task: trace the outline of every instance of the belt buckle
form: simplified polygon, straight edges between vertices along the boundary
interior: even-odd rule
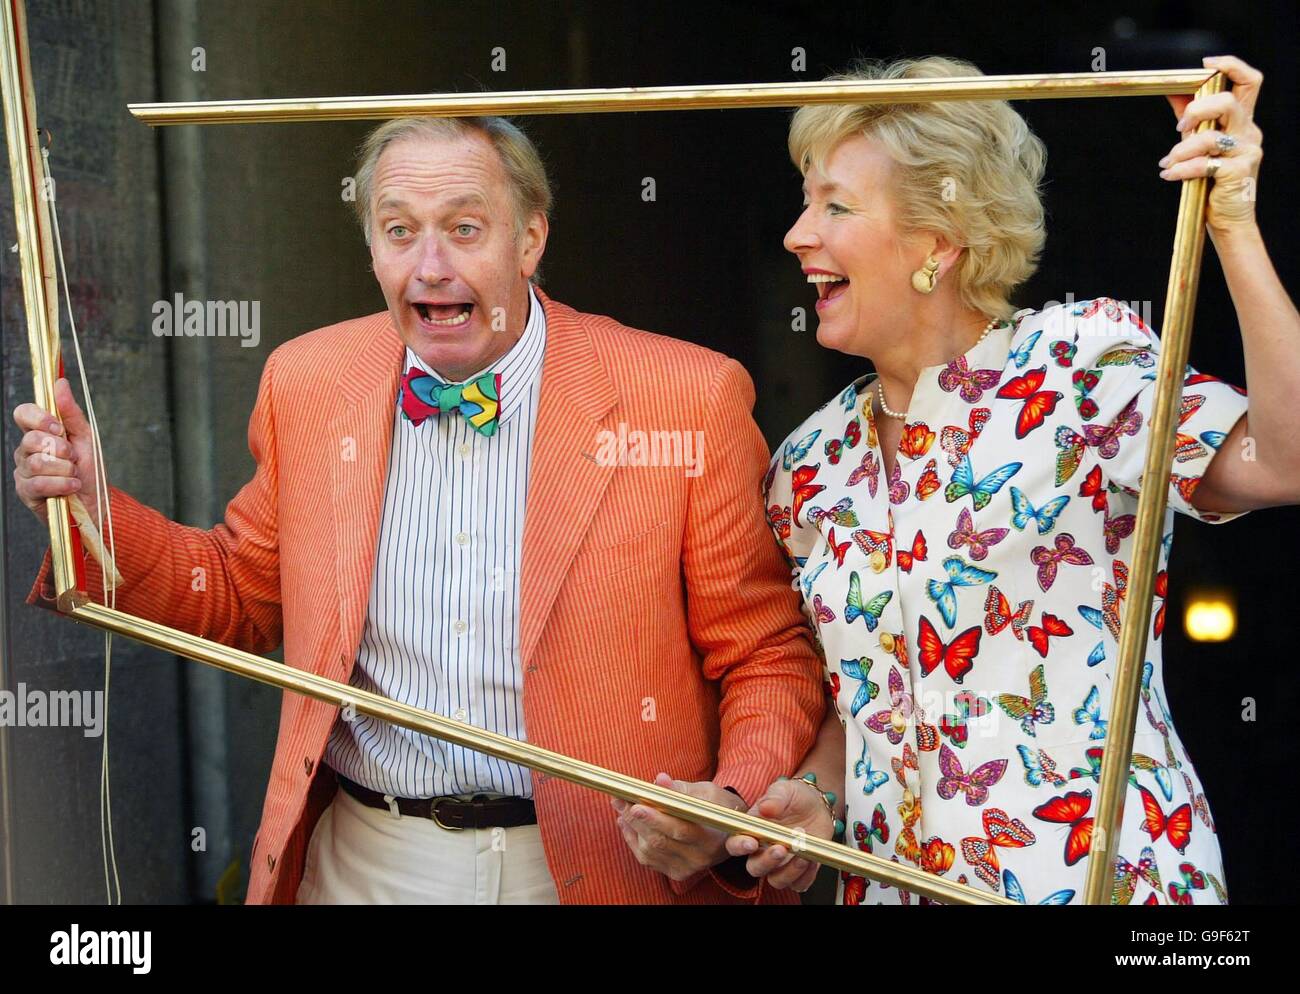
[[[442,822],[438,815],[438,808],[440,804],[449,801],[454,800],[454,798],[443,797],[434,799],[431,805],[430,816],[435,823],[444,830],[451,831],[464,831],[464,826],[452,826]]]

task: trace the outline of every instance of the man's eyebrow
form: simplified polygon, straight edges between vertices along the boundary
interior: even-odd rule
[[[449,213],[469,207],[478,207],[486,212],[490,209],[487,201],[479,194],[463,194],[452,199],[443,206],[443,214]],[[376,205],[376,209],[380,211],[388,209],[404,210],[410,207],[407,201],[394,197],[385,197]]]

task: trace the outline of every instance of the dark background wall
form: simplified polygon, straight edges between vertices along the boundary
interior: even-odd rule
[[[113,482],[183,522],[209,527],[253,470],[245,434],[261,368],[274,346],[307,330],[384,307],[340,191],[368,122],[165,129],[152,133],[124,110],[133,101],[818,79],[854,57],[947,54],[971,59],[987,73],[1088,71],[1100,46],[1110,69],[1198,66],[1201,55],[1235,52],[1266,74],[1257,118],[1266,136],[1258,213],[1283,282],[1298,286],[1294,224],[1297,13],[1292,3],[959,4],[493,3],[28,0],[39,121],[55,134],[52,161],[74,300]],[[790,310],[813,299],[780,239],[800,208],[799,178],[785,155],[786,110],[533,117],[523,122],[544,151],[558,197],[546,263],[548,290],[566,303],[728,352],[744,361],[758,385],[756,416],[772,444],[864,368],[790,329]],[[1178,520],[1164,649],[1171,708],[1213,803],[1234,901],[1293,901],[1276,865],[1276,827],[1293,821],[1297,685],[1289,650],[1297,509],[1259,511],[1223,529]],[[117,639],[110,724],[116,840],[126,901],[212,901],[220,875],[248,855],[273,750],[279,693]],[[1103,295],[1150,302],[1159,326],[1178,191],[1158,178],[1156,160],[1175,142],[1174,118],[1162,97],[1018,104],[1047,145],[1049,238],[1041,271],[1018,295],[1022,305]],[[0,895],[17,902],[102,901],[98,806],[100,743],[73,729],[0,729]],[[23,605],[45,539],[7,484],[4,499],[4,686],[91,690],[102,684],[102,636]],[[261,346],[242,349],[236,339],[162,339],[149,332],[154,300],[187,297],[261,301]],[[1212,248],[1207,248],[1191,363],[1244,384],[1240,337]],[[32,395],[16,255],[0,252],[6,412]],[[1239,592],[1240,634],[1225,645],[1189,644],[1179,622],[1188,591],[1213,582]],[[6,245],[14,230],[6,177],[0,219]],[[207,829],[207,851],[191,851],[193,827]],[[807,50],[807,71],[791,71],[793,47]],[[7,413],[3,446],[11,452],[19,437]],[[641,199],[643,178],[655,178],[656,201]],[[191,69],[195,45],[204,48],[205,72]],[[1256,720],[1243,721],[1243,698],[1256,701]],[[506,72],[491,69],[496,47],[505,50]]]

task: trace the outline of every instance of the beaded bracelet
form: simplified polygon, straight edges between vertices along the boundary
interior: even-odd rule
[[[825,791],[817,783],[815,772],[809,771],[798,778],[809,785],[818,792],[827,807],[832,819],[833,827],[833,840],[841,839],[845,831],[845,823],[840,819],[836,817],[835,806],[838,796],[832,791]],[[786,776],[780,779],[791,779]]]

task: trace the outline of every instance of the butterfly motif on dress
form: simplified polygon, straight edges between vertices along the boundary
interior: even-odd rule
[[[954,472],[951,481],[945,489],[945,500],[950,504],[969,494],[972,498],[974,510],[978,511],[986,507],[992,498],[1010,478],[1022,468],[1023,462],[1007,463],[975,483],[973,467],[968,454],[961,459]]]
[[[1015,434],[1016,438],[1022,439],[1035,429],[1043,424],[1046,418],[1054,412],[1058,402],[1065,396],[1058,391],[1040,389],[1046,377],[1046,365],[1008,380],[997,392],[996,397],[1023,401],[1017,420]]]
[[[1024,766],[1026,783],[1034,787],[1042,786],[1045,782],[1060,787],[1068,782],[1067,778],[1056,772],[1056,764],[1043,749],[1032,750],[1023,744],[1018,744],[1017,748]]]
[[[1113,586],[1108,582],[1103,581],[1102,600],[1102,618],[1107,628],[1115,639],[1119,641],[1121,629],[1120,607],[1127,591],[1128,567],[1122,560],[1114,559],[1111,565],[1116,582]]]
[[[964,859],[973,869],[977,877],[996,892],[999,888],[1001,868],[995,848],[1023,848],[1036,843],[1036,836],[1027,825],[998,808],[990,807],[982,811],[983,837],[969,837],[961,839],[961,850]]]
[[[873,811],[870,826],[855,819],[852,828],[853,837],[859,849],[869,853],[873,853],[873,840],[877,841],[882,845],[887,844],[890,836],[889,828],[883,804],[877,803]]]
[[[1198,373],[1190,373],[1185,377],[1184,385],[1189,386],[1207,382],[1220,383],[1227,386],[1242,396],[1247,396],[1247,391],[1219,377],[1206,373],[1196,372]],[[1189,365],[1188,370],[1192,369]]]
[[[984,392],[996,386],[1001,378],[1001,370],[985,369],[969,370],[964,354],[952,360],[938,375],[938,383],[941,389],[950,393],[959,389],[961,398],[969,404],[978,403]]]
[[[782,467],[787,472],[791,472],[795,465],[804,459],[821,433],[821,429],[817,429],[796,442],[785,442],[782,454]]]
[[[991,582],[999,574],[995,571],[986,570],[967,564],[960,556],[951,556],[944,559],[942,564],[948,578],[946,581],[928,580],[926,586],[927,595],[935,602],[946,625],[950,628],[955,627],[957,610],[956,587],[968,587]]]
[[[1074,545],[1074,536],[1066,531],[1057,535],[1054,541],[1055,549],[1049,549],[1044,546],[1035,546],[1030,555],[1031,561],[1038,566],[1037,577],[1040,588],[1046,593],[1055,581],[1059,564],[1064,563],[1076,565],[1092,565],[1094,561],[1088,552]]]
[[[1192,906],[1194,902],[1192,896],[1192,890],[1204,890],[1206,886],[1206,875],[1189,862],[1179,863],[1178,869],[1181,876],[1181,881],[1171,881],[1168,885],[1168,893],[1172,903],[1183,906]]]
[[[991,585],[985,603],[985,629],[989,635],[996,635],[1003,631],[1009,624],[1017,640],[1023,641],[1025,627],[1031,619],[1033,600],[1022,601],[1016,611],[1012,614],[1008,599],[995,585]]]
[[[889,502],[894,505],[901,504],[907,499],[911,491],[910,485],[902,477],[901,463],[896,460],[889,479]]]
[[[1099,466],[1094,466],[1087,474],[1084,481],[1080,486],[1078,495],[1082,497],[1091,497],[1092,511],[1105,514],[1108,510],[1108,489],[1102,485],[1102,474]]]
[[[1048,650],[1050,636],[1066,637],[1074,634],[1073,630],[1064,620],[1043,610],[1041,618],[1042,623],[1041,627],[1030,625],[1027,629],[1028,640],[1033,648],[1041,657],[1046,658]]]
[[[937,472],[937,460],[931,458],[926,464],[916,484],[916,496],[918,500],[924,501],[940,489],[942,485]]]
[[[1169,766],[1156,760],[1151,757],[1135,753],[1132,757],[1133,767],[1152,774],[1167,803],[1173,800],[1173,784]]]
[[[835,532],[833,526],[829,531],[827,538],[829,548],[838,568],[843,566],[845,556],[852,543],[847,540],[841,543],[836,543]]]
[[[1110,424],[1104,426],[1092,425],[1084,425],[1084,434],[1088,444],[1096,448],[1101,459],[1109,459],[1118,454],[1122,437],[1137,435],[1143,423],[1143,415],[1136,409],[1139,397],[1135,396]]]
[[[875,732],[885,734],[891,744],[896,745],[902,742],[905,730],[914,710],[913,697],[905,688],[903,679],[896,666],[891,666],[888,676],[888,685],[890,697],[890,707],[872,714],[866,721],[867,727]]]
[[[905,572],[910,573],[915,562],[922,562],[927,561],[928,550],[926,541],[922,531],[918,529],[913,541],[910,551],[900,548],[897,553],[897,560],[899,568]]]
[[[1018,369],[1023,369],[1030,359],[1034,347],[1043,333],[1042,328],[1031,334],[1019,347],[1011,351],[1008,356],[1008,361],[1013,362]]]
[[[1161,881],[1153,847],[1147,846],[1142,849],[1138,863],[1134,865],[1122,857],[1116,858],[1111,904],[1126,906],[1131,903],[1139,882],[1144,881],[1158,892],[1161,891]]]
[[[791,532],[791,508],[778,505],[771,505],[767,511],[767,516],[770,527],[782,542],[789,539]]]
[[[1009,761],[1005,759],[991,760],[980,765],[968,774],[964,771],[956,753],[944,743],[939,749],[939,763],[941,775],[937,783],[937,793],[943,800],[952,800],[959,792],[964,794],[967,806],[978,807],[987,803],[990,788],[998,783],[1005,773]]]
[[[879,479],[880,465],[876,459],[874,449],[865,452],[859,467],[852,471],[845,482],[848,487],[856,486],[865,479],[868,484],[869,494],[874,498],[877,493]]]
[[[941,717],[939,724],[940,731],[956,748],[964,748],[969,738],[971,720],[982,718],[992,712],[992,704],[986,699],[971,691],[962,691],[955,695],[954,702],[957,712],[952,714],[944,713]]]
[[[1112,518],[1106,513],[1103,524],[1104,528],[1105,546],[1109,554],[1114,555],[1119,551],[1122,540],[1133,534],[1135,528],[1136,514],[1125,514]]]
[[[854,408],[857,398],[856,384],[851,384],[842,391],[838,401],[845,411],[850,411]]]
[[[1076,724],[1081,725],[1092,724],[1089,738],[1093,740],[1105,738],[1107,729],[1108,720],[1101,718],[1100,695],[1097,685],[1093,685],[1084,700],[1081,706],[1073,710],[1073,719]]]
[[[924,871],[938,875],[944,875],[951,867],[955,859],[955,852],[954,847],[937,836],[932,836],[921,845],[920,858],[921,867]]]
[[[821,595],[818,594],[814,596],[813,603],[814,614],[817,621],[821,624],[828,624],[836,620],[836,616],[834,612],[824,604]]]
[[[1072,364],[1077,351],[1077,344],[1066,340],[1057,340],[1050,343],[1049,352],[1058,366],[1068,369]]]
[[[862,599],[861,584],[858,572],[854,571],[850,573],[850,584],[844,614],[845,624],[850,624],[859,617],[863,618],[869,631],[875,631],[884,608],[893,595],[893,590],[885,590],[877,594],[864,604]]]
[[[974,626],[966,630],[945,645],[933,625],[926,616],[922,615],[919,622],[918,649],[920,666],[924,675],[929,675],[942,663],[949,677],[956,683],[960,683],[973,666],[974,658],[978,653],[981,634],[980,626]]]
[[[1020,904],[1027,905],[1028,901],[1018,880],[1009,868],[1003,870],[1003,883],[1006,896]],[[1062,889],[1053,893],[1036,904],[1040,906],[1056,906],[1067,905],[1073,898],[1076,892],[1072,889]]]
[[[1167,570],[1162,570],[1157,573],[1154,582],[1153,596],[1160,598],[1160,605],[1155,611],[1153,623],[1153,637],[1158,640],[1162,635],[1165,623],[1166,608],[1168,592],[1168,575]]]
[[[1058,425],[1054,435],[1054,441],[1060,451],[1057,453],[1055,467],[1055,485],[1059,487],[1070,480],[1080,466],[1087,444],[1086,439],[1065,425]]]
[[[987,557],[990,547],[1003,540],[1009,533],[1009,529],[997,527],[979,531],[974,530],[973,520],[970,510],[963,507],[959,515],[956,529],[948,535],[947,543],[951,549],[960,550],[965,544],[970,547],[970,559],[980,561]],[[1012,493],[1016,492],[1013,486]]]
[[[806,515],[807,522],[815,526],[820,526],[823,519],[827,519],[834,523],[843,527],[859,527],[858,515],[852,510],[853,500],[850,496],[840,499],[831,509],[824,509],[820,507],[810,507]]]
[[[853,775],[855,779],[864,777],[863,793],[868,796],[888,781],[888,775],[882,771],[873,768],[866,741],[864,738],[861,757],[855,762]]]
[[[1075,403],[1081,418],[1086,421],[1095,417],[1099,412],[1099,408],[1095,400],[1089,396],[1099,383],[1103,371],[1099,369],[1078,369],[1071,375],[1072,383],[1075,393]]]
[[[1184,771],[1180,770],[1188,795],[1192,799],[1191,803],[1192,809],[1197,816],[1211,832],[1215,832],[1214,823],[1210,814],[1208,804],[1204,794],[1196,791],[1189,775]]]
[[[964,429],[956,426],[945,426],[940,433],[940,446],[947,454],[947,460],[950,466],[955,468],[968,453],[974,441],[980,434],[991,416],[991,408],[978,407],[970,410],[968,418],[968,428]]]
[[[799,525],[802,508],[807,501],[826,489],[825,485],[812,483],[820,469],[820,463],[811,465],[803,465],[794,469],[792,476],[793,500],[793,524]]]
[[[861,683],[853,698],[850,707],[850,713],[854,718],[871,701],[877,697],[880,688],[878,684],[869,678],[869,671],[874,662],[868,657],[864,656],[857,659],[841,659],[840,669],[843,674]]]
[[[891,533],[874,531],[870,529],[860,529],[852,533],[852,538],[862,551],[869,557],[874,553],[879,552],[883,557],[882,570],[888,567],[892,559],[893,551],[893,539]]]
[[[1018,530],[1023,530],[1030,521],[1035,522],[1040,536],[1049,533],[1055,526],[1057,518],[1070,500],[1070,495],[1060,495],[1049,501],[1039,508],[1035,508],[1023,492],[1013,485],[1010,490],[1013,511],[1011,523]]]
[[[822,562],[810,573],[802,577],[800,581],[805,595],[805,599],[809,599],[813,597],[812,587],[816,580],[829,564],[828,562]]]
[[[1193,436],[1178,431],[1176,435],[1174,462],[1184,462],[1200,458],[1208,454],[1205,446]],[[1185,395],[1181,396],[1181,403],[1178,426],[1180,428],[1202,407],[1206,399],[1204,395]]]
[[[846,427],[844,435],[841,439],[830,439],[824,445],[824,451],[830,464],[837,465],[846,449],[851,449],[857,446],[861,440],[861,428],[859,419],[855,416]]]
[[[1104,750],[1100,747],[1093,747],[1086,750],[1085,757],[1088,767],[1073,767],[1070,772],[1071,778],[1079,779],[1088,778],[1100,784],[1101,766]],[[1128,777],[1128,783],[1136,789],[1139,785],[1135,773],[1130,766]]]
[[[1082,791],[1068,791],[1063,795],[1055,797],[1033,809],[1032,816],[1051,823],[1069,826],[1064,851],[1064,862],[1071,867],[1086,856],[1090,848],[1094,818],[1088,814],[1092,799],[1092,791],[1086,789]]]
[[[926,454],[932,446],[936,436],[926,423],[920,421],[905,425],[900,437],[899,451],[909,459],[917,459]]]
[[[916,753],[910,742],[904,742],[901,757],[896,756],[891,758],[891,767],[896,780],[906,791],[908,787],[906,771],[910,770],[915,772],[919,771],[919,767]],[[919,817],[919,806],[915,803],[911,806],[900,805],[900,814],[904,819],[905,826],[911,826]]]
[[[1047,689],[1044,664],[1040,664],[1029,674],[1030,698],[1014,694],[1004,693],[997,695],[996,702],[1009,717],[1020,721],[1022,732],[1031,737],[1036,737],[1037,726],[1053,723],[1055,716],[1055,708],[1047,699]]]
[[[1136,365],[1140,368],[1149,369],[1155,365],[1155,359],[1153,354],[1148,348],[1118,347],[1102,355],[1096,362],[1099,367]]]
[[[1185,852],[1187,846],[1190,842],[1190,836],[1193,825],[1192,818],[1192,806],[1188,803],[1184,803],[1166,815],[1151,791],[1140,784],[1138,790],[1141,797],[1145,815],[1143,826],[1154,844],[1163,834],[1171,845],[1181,853]]]
[[[1104,624],[1104,618],[1101,610],[1089,605],[1078,605],[1077,609],[1084,620],[1100,631]],[[1097,643],[1089,654],[1086,662],[1089,667],[1096,666],[1105,659],[1104,639]]]

